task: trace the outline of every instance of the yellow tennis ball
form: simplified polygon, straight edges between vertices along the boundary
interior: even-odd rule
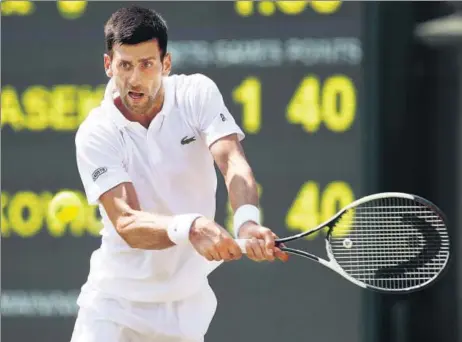
[[[75,192],[66,190],[57,193],[50,202],[48,208],[48,214],[62,222],[70,222],[77,218],[80,212],[83,208],[83,203]]]

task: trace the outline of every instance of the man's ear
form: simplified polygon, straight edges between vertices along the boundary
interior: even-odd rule
[[[109,78],[112,78],[113,74],[112,69],[112,61],[111,57],[107,54],[104,54],[104,66],[106,74]]]
[[[171,55],[170,53],[166,53],[163,60],[162,65],[163,63],[163,69],[162,74],[163,76],[167,76],[170,74],[171,70]]]

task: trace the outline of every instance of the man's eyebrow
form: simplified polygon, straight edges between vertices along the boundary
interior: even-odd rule
[[[148,56],[150,57],[141,58],[137,60],[141,62],[142,61],[152,60],[154,60],[157,58],[154,56]]]
[[[139,57],[138,62],[142,62],[150,60],[154,60],[157,58],[154,56],[150,56],[148,57],[140,58]],[[132,61],[123,59],[122,57],[120,60],[120,62],[123,62],[132,64]]]

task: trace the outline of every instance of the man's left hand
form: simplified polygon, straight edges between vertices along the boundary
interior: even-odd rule
[[[277,237],[270,229],[259,225],[253,222],[247,222],[239,229],[239,239],[247,239],[246,250],[246,254],[249,259],[259,262],[262,261],[273,261],[277,258],[284,262],[288,260],[288,254],[282,251],[277,247],[275,245],[275,240]]]

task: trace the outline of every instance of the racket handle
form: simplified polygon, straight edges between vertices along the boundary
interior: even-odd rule
[[[236,242],[240,248],[242,252],[242,253],[246,254],[246,245],[247,239],[235,239]],[[276,246],[280,245],[278,244],[280,243],[276,242]]]
[[[246,244],[247,240],[245,239],[237,239],[235,240],[238,245],[240,248],[243,254],[246,254]]]

